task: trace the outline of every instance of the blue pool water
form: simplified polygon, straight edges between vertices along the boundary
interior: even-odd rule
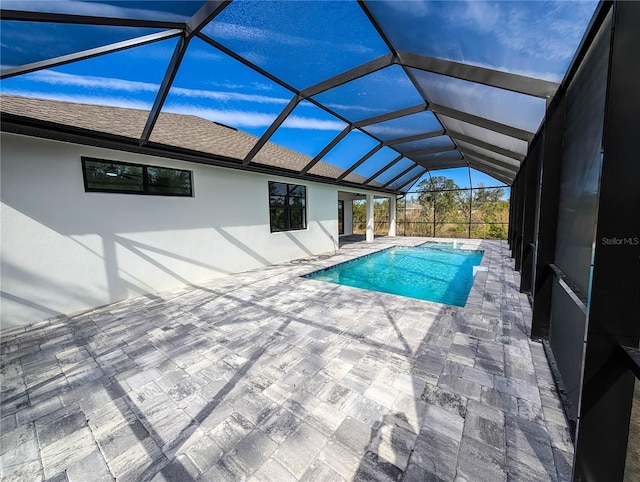
[[[479,265],[483,255],[483,251],[453,249],[448,247],[423,245],[418,247],[393,247],[322,270],[305,275],[305,277],[354,287],[458,306],[464,306],[473,282],[473,267]]]

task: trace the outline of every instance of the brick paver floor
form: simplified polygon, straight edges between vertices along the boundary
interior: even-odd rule
[[[562,481],[571,479],[572,442],[541,344],[528,339],[531,311],[526,296],[518,293],[518,279],[505,241],[461,241],[460,248],[484,249],[485,255],[466,307],[459,308],[301,278],[303,274],[395,244],[416,245],[426,239],[397,237],[349,244],[334,253],[220,278],[209,283],[125,301],[75,316],[58,318],[2,333],[1,369],[2,385],[0,460],[2,481],[175,481],[208,480],[294,481],[387,480],[422,481]]]

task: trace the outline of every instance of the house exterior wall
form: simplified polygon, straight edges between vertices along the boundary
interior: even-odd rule
[[[2,328],[29,324],[60,314],[71,314],[140,295],[157,292],[263,266],[332,251],[337,245],[337,186],[289,179],[162,158],[3,133],[1,139],[1,250]],[[175,197],[84,192],[81,156],[192,170],[194,197]],[[269,224],[268,181],[280,181],[306,185],[308,226],[306,230],[271,233]]]

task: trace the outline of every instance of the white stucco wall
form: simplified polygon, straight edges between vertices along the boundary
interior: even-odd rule
[[[338,187],[330,185],[306,182],[185,162],[3,133],[1,139],[1,251],[2,327],[29,324],[60,314],[70,314],[138,295],[156,292],[262,266],[331,251],[336,247],[338,238],[337,213]],[[193,170],[194,197],[190,198],[85,192],[80,157],[85,156]],[[307,190],[308,229],[283,233],[269,233],[268,184],[270,180],[306,184]]]

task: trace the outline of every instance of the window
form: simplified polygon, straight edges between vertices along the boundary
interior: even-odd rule
[[[343,236],[344,232],[344,200],[338,200],[338,234]]]
[[[88,158],[82,157],[83,174],[86,192],[106,192],[151,195],[182,196],[192,197],[192,184],[191,171],[167,168]]]
[[[306,187],[304,186],[275,182],[269,182],[270,208],[270,220],[271,232],[298,230],[306,229]]]

